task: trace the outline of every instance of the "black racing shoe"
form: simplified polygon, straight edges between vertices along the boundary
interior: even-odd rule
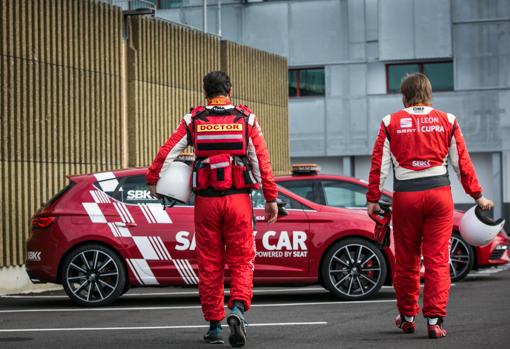
[[[204,336],[204,340],[206,343],[213,344],[224,344],[224,341],[221,334],[222,330],[221,326],[219,326],[212,329],[210,328],[206,334]]]
[[[227,322],[229,326],[230,330],[229,342],[232,347],[241,347],[245,345],[246,341],[246,323],[243,312],[238,308],[234,307],[231,314],[227,318]]]

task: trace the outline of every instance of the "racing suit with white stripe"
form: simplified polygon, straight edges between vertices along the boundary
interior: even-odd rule
[[[197,249],[197,258],[199,274],[199,290],[203,313],[206,321],[221,321],[224,317],[224,263],[228,263],[231,280],[229,307],[233,307],[233,301],[243,301],[246,312],[251,307],[255,250],[253,231],[253,213],[249,191],[233,189],[216,194],[211,190],[196,192],[195,209],[195,222]],[[247,143],[246,154],[254,177],[261,185],[266,202],[274,202],[278,194],[271,168],[270,160],[263,134],[254,114],[249,114],[247,121]],[[176,130],[160,149],[146,175],[147,184],[152,185],[157,183],[159,176],[180,154],[188,145],[192,145],[193,134],[192,115],[187,113]],[[217,108],[234,109],[227,99],[219,99],[221,103],[208,104],[207,109]]]
[[[394,175],[393,226],[396,263],[393,280],[397,298],[397,305],[401,315],[414,316],[419,312],[418,300],[420,289],[420,257],[423,253],[425,271],[425,279],[423,313],[427,317],[445,317],[450,286],[449,263],[449,248],[453,225],[453,203],[448,174],[448,165],[452,166],[457,174],[467,194],[476,199],[482,196],[482,189],[479,183],[459,126],[455,116],[426,106],[413,106],[384,117],[373,150],[367,197],[368,202],[376,203],[380,200],[382,187],[392,166]]]

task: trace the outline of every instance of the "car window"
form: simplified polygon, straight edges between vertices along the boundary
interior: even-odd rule
[[[286,203],[286,204],[285,208],[290,209],[304,209],[303,205],[296,200],[293,199],[281,193],[279,193],[278,198],[284,202]],[[262,190],[257,190],[252,192],[252,197],[253,207],[257,209],[263,209],[265,205],[265,201]]]
[[[255,190],[257,191],[253,191],[251,195],[252,196],[252,200],[253,208],[255,208],[259,209],[260,208],[264,208],[265,202],[264,196],[263,195],[262,190]]]
[[[310,201],[320,203],[314,190],[314,181],[310,180],[305,181],[301,180],[299,181],[293,181],[279,182],[278,184],[289,190],[294,193]]]
[[[326,200],[326,205],[336,207],[366,207],[366,196],[367,188],[350,182],[327,180],[321,181],[325,202]],[[391,202],[391,198],[385,195],[381,198],[385,201]]]
[[[132,176],[127,176],[121,179],[119,185],[111,195],[114,198],[118,200],[128,204],[151,203],[158,203],[160,200],[156,198],[151,195],[144,175],[136,175]],[[194,196],[192,195],[189,201],[186,205],[194,205]]]
[[[146,203],[157,203],[158,199],[154,197],[150,194],[149,188],[146,182],[144,175],[136,175],[134,176],[127,176],[121,179],[121,180],[113,195],[115,199],[131,204]]]
[[[280,193],[278,197],[281,200],[285,203],[286,203],[285,208],[290,209],[304,209],[308,207],[305,207],[300,203],[298,201],[291,198],[286,195]]]

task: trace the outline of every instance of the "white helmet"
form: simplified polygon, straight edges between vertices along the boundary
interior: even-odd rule
[[[165,201],[174,202],[168,206],[172,206],[176,202],[185,203],[189,200],[191,193],[191,186],[190,182],[192,171],[192,167],[184,162],[177,160],[171,163],[169,167],[160,173],[160,177],[156,185],[156,193],[160,194],[163,198],[163,203],[166,207]]]
[[[505,224],[505,220],[502,218],[494,220],[484,215],[483,214],[481,209],[477,204],[465,213],[461,220],[460,227],[460,232],[463,239],[472,246],[482,246],[487,244],[492,241]]]

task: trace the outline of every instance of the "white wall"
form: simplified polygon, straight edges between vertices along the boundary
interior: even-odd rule
[[[379,37],[379,51],[381,60],[392,60],[451,57],[452,53],[450,1],[446,0],[380,0],[379,13],[380,30]]]

